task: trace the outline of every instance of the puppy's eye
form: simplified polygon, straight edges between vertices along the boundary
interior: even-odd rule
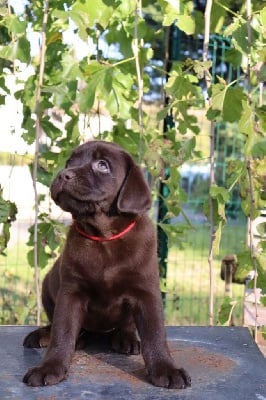
[[[93,164],[93,168],[98,171],[102,173],[109,173],[110,171],[109,165],[107,161],[103,160],[99,160],[97,161]]]

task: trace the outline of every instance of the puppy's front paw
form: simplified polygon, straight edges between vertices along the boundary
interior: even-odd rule
[[[156,386],[172,389],[184,389],[191,386],[191,379],[189,375],[184,368],[177,369],[174,365],[170,365],[166,363],[160,363],[160,365],[153,369],[149,374],[149,378],[152,384]]]
[[[40,386],[53,385],[58,383],[63,380],[66,376],[66,369],[61,365],[52,363],[48,363],[42,365],[38,367],[34,367],[29,369],[23,378],[23,382],[29,386]]]

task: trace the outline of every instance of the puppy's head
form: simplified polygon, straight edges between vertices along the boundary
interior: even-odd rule
[[[100,141],[92,141],[81,145],[72,151],[64,169],[60,171],[54,180],[51,186],[51,195],[54,201],[65,211],[71,212],[74,217],[90,215],[96,212],[114,213],[121,214],[143,214],[151,207],[151,195],[142,172],[140,168],[134,162],[131,156],[120,147],[111,143]]]

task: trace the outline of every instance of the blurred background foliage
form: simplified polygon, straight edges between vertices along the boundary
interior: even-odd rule
[[[206,4],[205,0],[159,0],[153,1],[123,0],[67,0],[38,1],[4,1],[0,9],[0,106],[3,110],[10,98],[15,99],[21,123],[1,133],[2,144],[12,135],[27,144],[24,154],[18,154],[13,150],[0,152],[1,166],[28,167],[32,174],[37,159],[37,183],[48,188],[53,177],[63,166],[72,148],[91,137],[117,142],[132,154],[145,168],[154,195],[154,208],[150,216],[158,223],[159,257],[165,297],[166,319],[171,323],[179,321],[191,324],[206,324],[208,316],[208,294],[209,198],[213,199],[216,236],[214,266],[217,285],[215,310],[217,316],[225,292],[219,276],[221,260],[227,254],[235,253],[242,261],[241,266],[247,273],[254,268],[252,257],[256,257],[261,291],[266,293],[265,242],[265,220],[261,236],[251,257],[247,237],[247,219],[256,220],[265,209],[266,133],[265,85],[266,69],[266,8],[260,0],[252,1],[252,15],[251,22],[246,13],[248,4],[243,0],[215,0],[212,6],[208,60],[203,62],[204,15]],[[1,302],[3,323],[34,323],[35,290],[29,278],[34,262],[33,228],[19,251],[13,241],[6,250],[10,235],[10,227],[16,216],[16,206],[6,193],[0,192],[0,206],[2,269]],[[37,247],[39,268],[44,271],[48,268],[61,247],[66,233],[65,216],[55,216],[46,191],[42,189],[39,197],[38,236]],[[215,186],[210,187],[210,146],[209,139],[211,122],[215,122]],[[236,286],[236,299],[243,299],[243,287]],[[211,76],[211,87],[206,89],[205,75]],[[40,99],[37,110],[35,99],[40,88]],[[40,47],[45,44],[45,58],[41,57]],[[42,66],[44,70],[41,88],[39,79]],[[252,174],[247,174],[247,160]],[[41,129],[36,131],[37,119]],[[25,192],[21,183],[21,196]],[[239,324],[242,317],[239,310]]]

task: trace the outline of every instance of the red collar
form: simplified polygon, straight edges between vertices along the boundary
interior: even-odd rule
[[[79,223],[75,223],[75,228],[79,234],[91,240],[100,242],[109,241],[115,240],[123,236],[128,232],[135,226],[136,222],[137,221],[134,221],[128,225],[124,230],[115,235],[105,238],[106,237],[93,236],[88,234],[84,231],[82,230],[78,224]]]

